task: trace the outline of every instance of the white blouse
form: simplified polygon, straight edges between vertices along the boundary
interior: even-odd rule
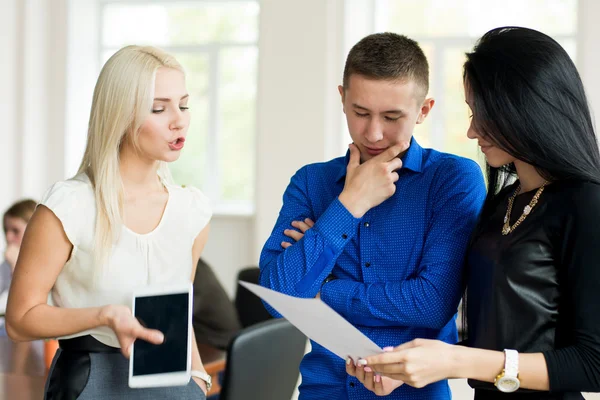
[[[71,257],[58,276],[49,296],[49,303],[55,306],[71,308],[96,307],[111,304],[121,304],[131,307],[133,293],[137,288],[152,284],[172,284],[182,282],[190,282],[192,270],[192,246],[196,237],[208,223],[212,215],[208,199],[198,189],[191,187],[184,188],[164,183],[169,195],[161,220],[154,230],[146,234],[137,234],[123,225],[117,241],[113,246],[103,273],[97,283],[93,284],[94,271],[96,267],[94,259],[96,208],[93,188],[87,175],[81,174],[71,179],[55,183],[45,194],[40,203],[50,209],[60,220],[67,237],[73,246]],[[105,326],[63,337],[70,338],[90,334],[106,345],[120,347],[114,331]]]

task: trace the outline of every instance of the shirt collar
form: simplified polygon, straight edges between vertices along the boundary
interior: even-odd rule
[[[408,169],[414,172],[418,173],[422,172],[422,166],[423,150],[414,137],[412,137],[409,149],[402,158],[403,164],[402,168]],[[346,177],[346,168],[349,161],[350,154],[349,149],[345,156],[343,165],[340,166],[340,170],[336,178],[336,183]]]

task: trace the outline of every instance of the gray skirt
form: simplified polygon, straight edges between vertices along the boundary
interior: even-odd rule
[[[52,395],[49,391],[50,382],[53,376],[56,376],[57,363],[64,362],[68,355],[64,354],[63,360],[59,360],[63,352],[60,348],[54,357],[45,388],[45,400],[151,400],[175,399],[180,400],[205,400],[206,396],[202,390],[192,378],[186,386],[135,389],[128,387],[129,361],[120,353],[89,353],[89,373],[86,379],[81,380],[81,390],[78,396],[70,398],[63,396]]]

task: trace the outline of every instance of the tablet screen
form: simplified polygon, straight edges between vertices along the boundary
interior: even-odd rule
[[[158,346],[137,338],[134,344],[132,376],[135,376],[186,371],[187,360],[189,296],[188,292],[163,295],[141,296],[135,298],[134,315],[144,327],[160,330],[165,336],[164,342]]]

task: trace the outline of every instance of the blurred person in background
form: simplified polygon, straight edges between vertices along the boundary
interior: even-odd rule
[[[9,207],[3,216],[3,227],[5,236],[6,246],[4,253],[4,261],[0,266],[0,314],[6,313],[6,308],[10,284],[18,256],[25,229],[35,210],[37,203],[33,200],[29,199],[25,199],[15,203]],[[4,327],[4,317],[1,321],[3,328],[2,330],[5,334]]]

